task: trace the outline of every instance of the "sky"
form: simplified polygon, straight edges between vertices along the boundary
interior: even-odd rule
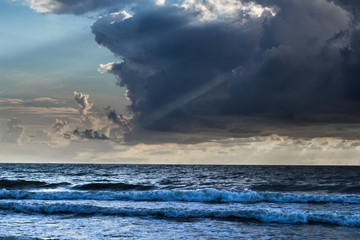
[[[354,165],[360,165],[360,3],[356,1],[333,0],[123,0],[2,0],[0,4],[0,162],[179,164],[185,164]]]

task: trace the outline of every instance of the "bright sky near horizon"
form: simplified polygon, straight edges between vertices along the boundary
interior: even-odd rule
[[[60,0],[5,0],[0,2],[0,162],[130,163],[209,164],[336,164],[344,165],[360,164],[360,84],[358,80],[360,76],[360,36],[358,12],[360,4],[349,2],[320,0],[257,1],[216,0],[196,1],[184,0],[154,1],[76,0],[72,2]]]

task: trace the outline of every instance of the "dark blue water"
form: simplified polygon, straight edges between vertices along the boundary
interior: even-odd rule
[[[360,239],[360,167],[240,166],[191,166],[169,165],[78,165],[56,164],[0,164],[0,239],[235,239]]]

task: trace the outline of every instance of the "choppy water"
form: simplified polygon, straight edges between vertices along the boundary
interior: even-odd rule
[[[0,239],[196,239],[360,239],[360,167],[287,167],[265,166],[190,166],[168,165],[77,165],[55,164],[0,164]]]

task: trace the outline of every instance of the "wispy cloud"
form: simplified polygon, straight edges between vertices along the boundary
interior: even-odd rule
[[[36,103],[43,102],[47,103],[58,104],[65,104],[66,102],[67,101],[48,97],[47,97],[36,97],[38,98],[31,99],[27,99],[9,98],[0,98],[0,105],[18,105]]]
[[[61,100],[47,97],[39,97],[32,100],[34,102],[47,102],[57,104],[65,104],[66,102],[65,100]],[[30,103],[31,101],[31,100],[29,101]]]
[[[26,101],[22,99],[10,98],[0,98],[0,104],[3,105],[17,105],[24,104]]]
[[[33,114],[48,116],[51,115],[55,115],[59,114],[64,115],[73,115],[78,113],[78,109],[73,108],[69,107],[44,107],[24,106],[2,106],[4,107],[0,107],[0,110],[4,110],[11,111],[16,113]]]

